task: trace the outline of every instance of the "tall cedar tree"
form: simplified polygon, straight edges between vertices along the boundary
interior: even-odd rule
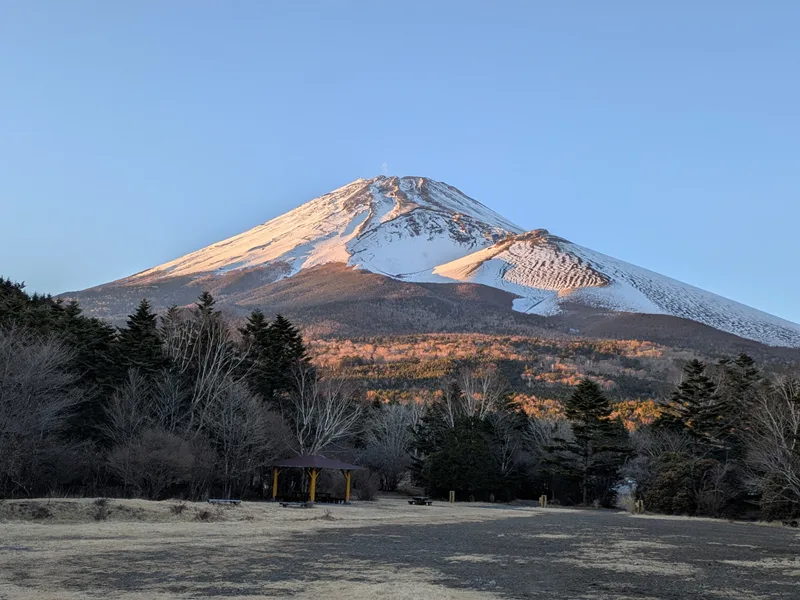
[[[674,430],[687,432],[691,437],[693,444],[693,453],[698,456],[707,455],[720,449],[720,442],[725,420],[725,405],[721,400],[716,384],[707,373],[705,364],[695,358],[684,367],[682,380],[672,395],[668,404],[655,426]]]
[[[298,362],[308,362],[308,355],[300,332],[282,315],[278,314],[273,322],[268,324],[262,312],[254,309],[244,327],[240,329],[244,344],[249,347],[249,374],[251,388],[266,401],[271,401],[281,394],[292,389],[292,370]]]
[[[755,366],[755,361],[746,354],[740,354],[736,359],[721,359],[718,364],[719,377],[718,392],[721,405],[720,410],[720,426],[719,441],[724,447],[725,454],[732,458],[741,458],[744,452],[746,425],[743,421],[742,415],[748,414],[753,408],[756,398],[756,393],[763,380],[760,370]]]
[[[152,310],[148,301],[143,299],[133,314],[128,317],[126,327],[119,330],[120,363],[124,372],[132,368],[138,369],[143,375],[154,375],[160,371],[166,366],[166,362],[156,314]]]
[[[588,504],[592,500],[605,498],[613,485],[618,470],[622,465],[630,451],[627,434],[621,422],[610,418],[612,411],[611,402],[596,383],[585,378],[565,402],[565,415],[570,422],[574,439],[558,439],[552,449],[553,454],[551,462],[557,474],[576,479],[579,483],[583,505]]]
[[[476,417],[462,417],[456,421],[455,426],[442,431],[441,447],[434,453],[426,457],[422,466],[421,479],[429,493],[442,496],[450,490],[454,490],[459,498],[465,499],[470,496],[481,496],[488,497],[489,492],[497,488],[501,479],[487,440],[489,435],[486,422]]]

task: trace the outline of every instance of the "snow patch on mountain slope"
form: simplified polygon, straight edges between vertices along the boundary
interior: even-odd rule
[[[514,309],[522,312],[549,315],[558,312],[563,302],[574,302],[607,310],[652,314],[663,314],[691,319],[718,329],[767,344],[800,347],[800,326],[728,299],[569,242],[540,230],[505,240],[491,247],[434,268],[428,280],[447,281],[468,281],[489,285],[520,296],[514,303]]]

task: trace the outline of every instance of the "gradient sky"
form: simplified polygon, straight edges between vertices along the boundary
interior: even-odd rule
[[[245,230],[353,179],[381,174],[422,175],[448,182],[526,228],[542,227],[578,243],[800,323],[800,285],[800,1],[623,2],[345,1],[73,1],[0,0],[0,274],[28,282],[29,289],[54,293],[83,288],[132,274]]]

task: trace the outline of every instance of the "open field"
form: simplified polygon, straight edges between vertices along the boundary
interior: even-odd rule
[[[471,504],[412,507],[400,498],[386,498],[377,502],[299,510],[254,503],[216,509],[206,504],[187,504],[179,515],[170,508],[176,503],[112,500],[101,511],[106,520],[93,520],[100,508],[89,500],[43,500],[47,515],[38,506],[15,501],[0,502],[0,598],[29,600],[213,598],[239,599],[270,598],[389,598],[469,600],[483,598],[644,598],[653,599],[730,598],[734,599],[797,598],[800,587],[800,532],[791,529],[696,519],[636,516],[613,512]],[[29,520],[38,509],[38,520]]]

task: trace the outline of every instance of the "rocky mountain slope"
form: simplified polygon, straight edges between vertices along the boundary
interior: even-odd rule
[[[288,297],[289,312],[328,314],[332,333],[358,324],[365,332],[390,330],[406,316],[422,330],[438,331],[460,329],[501,330],[514,323],[533,330],[572,329],[570,317],[587,329],[598,329],[597,323],[631,323],[631,315],[648,316],[635,322],[653,322],[654,317],[688,319],[717,330],[773,346],[800,347],[800,326],[744,305],[569,242],[542,229],[528,232],[447,184],[420,177],[379,177],[368,180],[360,179],[241,234],[127,278],[66,296],[77,298],[90,313],[118,320],[143,296],[152,299],[157,306],[189,303],[201,288],[216,292],[221,302],[240,312],[258,306],[272,308]],[[376,275],[357,277],[359,272]],[[368,304],[374,314],[364,312]]]

